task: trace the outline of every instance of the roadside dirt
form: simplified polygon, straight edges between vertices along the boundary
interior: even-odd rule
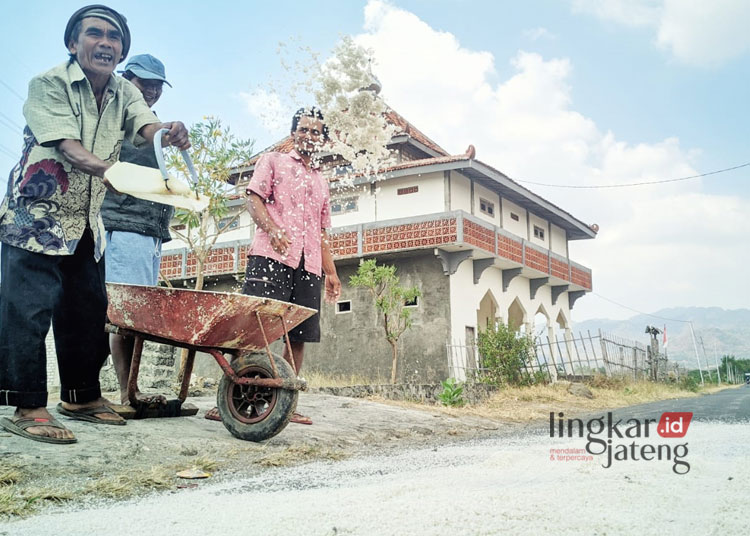
[[[51,502],[84,502],[104,497],[120,499],[152,490],[177,490],[244,474],[253,474],[270,466],[282,466],[318,459],[340,459],[362,454],[382,453],[384,449],[409,446],[423,446],[448,439],[473,438],[518,425],[477,416],[451,416],[431,407],[406,408],[360,399],[302,393],[297,410],[313,419],[313,426],[291,424],[277,436],[263,443],[244,442],[231,436],[221,423],[204,419],[204,413],[216,404],[213,396],[193,397],[188,400],[200,408],[197,416],[176,418],[132,420],[122,427],[99,425],[59,417],[77,436],[78,443],[70,445],[52,445],[27,440],[4,432],[0,433],[0,494],[0,515],[27,515]],[[179,470],[198,468],[213,475],[206,480],[185,480],[174,476]],[[10,416],[13,408],[0,408],[0,416]],[[53,408],[58,401],[50,399],[49,407]]]

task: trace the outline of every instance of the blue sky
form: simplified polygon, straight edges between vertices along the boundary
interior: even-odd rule
[[[259,150],[284,135],[284,127],[270,126],[252,112],[252,100],[285,75],[276,52],[280,42],[306,45],[326,56],[343,33],[374,49],[376,73],[383,83],[383,95],[388,103],[453,154],[462,153],[470,142],[477,147],[477,158],[516,178],[547,183],[588,186],[674,178],[748,163],[747,134],[750,40],[742,24],[750,15],[750,4],[741,1],[701,2],[694,0],[585,0],[517,2],[437,0],[292,2],[214,2],[174,2],[113,1],[108,4],[127,15],[133,35],[131,54],[150,52],[164,61],[172,88],[166,88],[156,110],[164,120],[179,119],[189,124],[208,114],[221,117],[238,134],[255,139]],[[594,269],[594,292],[644,312],[681,305],[748,307],[750,284],[743,276],[750,257],[743,231],[750,204],[749,167],[713,177],[658,186],[612,190],[577,190],[530,187],[586,222],[601,225],[598,239],[571,244],[571,258]],[[4,4],[0,36],[0,167],[10,170],[20,148],[21,109],[29,78],[66,59],[62,36],[67,17],[84,2],[37,0]],[[600,316],[625,317],[633,314],[594,295],[576,303],[574,320]],[[284,117],[292,103],[282,103],[280,111]]]

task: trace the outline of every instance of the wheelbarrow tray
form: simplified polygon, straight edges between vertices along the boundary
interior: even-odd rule
[[[107,283],[109,322],[119,327],[197,347],[251,351],[263,349],[269,343],[278,339],[288,331],[316,313],[313,309],[267,298],[248,296],[244,294],[111,283]]]

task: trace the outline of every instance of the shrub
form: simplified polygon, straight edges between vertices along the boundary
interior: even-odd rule
[[[503,323],[498,323],[496,326],[480,331],[478,337],[478,348],[481,361],[481,365],[484,371],[480,381],[492,385],[529,385],[544,375],[530,374],[525,370],[530,361],[530,356],[533,349],[533,342],[529,336],[521,335],[510,329]]]
[[[462,406],[465,402],[463,399],[463,383],[457,382],[454,378],[450,378],[440,382],[443,387],[443,392],[439,395],[439,399],[442,404],[446,406]]]

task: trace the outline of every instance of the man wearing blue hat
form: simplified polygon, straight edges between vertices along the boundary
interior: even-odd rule
[[[174,211],[173,207],[166,205],[136,198],[127,194],[121,195],[107,192],[100,212],[106,229],[107,242],[105,271],[107,282],[143,285],[156,285],[158,281],[162,243],[170,240],[169,224]],[[150,109],[160,99],[164,83],[171,86],[166,79],[164,64],[152,55],[142,54],[131,57],[125,66],[122,76],[138,88]],[[110,348],[119,385],[122,404],[128,404],[128,380],[134,344],[134,338],[111,334],[109,338]],[[119,160],[153,168],[159,168],[153,146],[147,145],[137,148],[129,140],[124,140]],[[141,405],[166,404],[166,397],[158,395],[144,395],[136,388],[136,396]]]
[[[126,58],[131,40],[126,18],[113,9],[100,4],[83,7],[72,15],[64,31],[64,43],[69,54],[68,60],[31,80],[23,112],[27,123],[21,157],[9,175],[7,195],[0,204],[0,273],[0,405],[17,407],[12,418],[0,418],[0,427],[11,433],[32,440],[58,444],[76,442],[75,436],[46,410],[47,401],[45,337],[52,323],[61,382],[59,413],[78,420],[102,424],[126,424],[100,395],[99,372],[109,350],[104,329],[107,305],[102,258],[106,242],[100,208],[109,184],[103,175],[118,159],[123,139],[133,140],[137,134],[150,142],[161,128],[170,129],[165,143],[184,149],[190,147],[187,130],[181,122],[161,123],[150,110],[136,86],[113,74],[116,65]]]

